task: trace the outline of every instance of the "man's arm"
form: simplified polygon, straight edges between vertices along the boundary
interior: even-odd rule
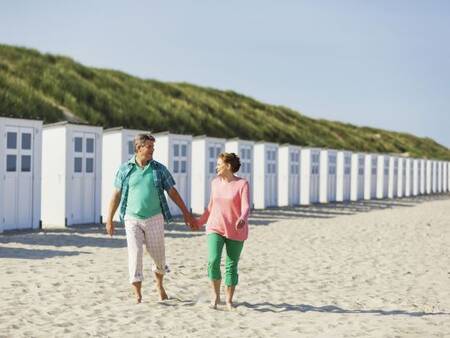
[[[179,208],[183,214],[184,220],[187,225],[192,228],[196,228],[196,223],[193,217],[187,208],[183,200],[179,194],[175,187],[171,187],[171,188],[167,190],[168,195]]]
[[[113,236],[114,232],[114,228],[113,219],[115,213],[118,207],[120,202],[121,192],[115,188],[113,191],[113,194],[110,201],[109,206],[106,222],[106,229],[107,233],[111,236]]]

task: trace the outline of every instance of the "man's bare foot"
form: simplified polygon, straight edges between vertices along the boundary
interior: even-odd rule
[[[160,301],[167,300],[168,298],[168,297],[165,290],[163,286],[159,286],[161,287],[158,287],[158,290]]]
[[[220,302],[220,297],[216,297],[212,299],[209,305],[209,308],[212,309],[217,309],[217,306]]]
[[[136,303],[138,304],[142,302],[142,296],[137,296],[136,299]]]

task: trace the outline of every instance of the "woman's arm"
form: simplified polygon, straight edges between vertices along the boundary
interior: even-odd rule
[[[247,181],[243,186],[240,193],[241,203],[241,214],[239,218],[236,223],[236,228],[239,229],[243,227],[248,221],[248,220],[250,209],[250,208],[249,185]]]
[[[211,188],[210,199],[208,205],[204,212],[197,221],[197,226],[200,227],[204,225],[205,225],[208,220],[212,208],[213,202],[213,195],[214,191],[213,187],[213,183],[211,181]]]

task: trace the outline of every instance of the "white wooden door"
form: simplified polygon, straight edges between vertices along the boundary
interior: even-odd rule
[[[289,171],[290,169],[289,194],[289,205],[300,205],[300,153],[297,149],[290,152],[290,166]]]
[[[371,160],[371,194],[370,192],[371,199],[375,199],[376,198],[377,186],[377,158],[372,157]]]
[[[207,207],[210,199],[211,189],[211,181],[217,176],[216,169],[217,159],[220,154],[224,151],[224,147],[222,143],[214,142],[210,142],[212,143],[208,143],[207,150],[207,161],[206,184],[206,188],[205,203],[206,203],[205,207]]]
[[[419,160],[418,165],[418,167],[417,172],[418,170],[417,181],[417,192],[419,195],[421,191],[422,175],[421,177],[422,169],[421,164]]]
[[[96,184],[95,151],[96,145],[95,134],[79,132],[74,132],[72,138],[73,155],[72,178],[72,193],[70,197],[71,203],[71,209],[68,216],[70,225],[77,224],[86,224],[95,223],[95,208]]]
[[[384,163],[383,188],[383,195],[382,193],[383,198],[387,198],[388,196],[389,178],[389,160],[388,158],[384,158]]]
[[[343,200],[346,201],[350,200],[351,194],[351,156],[347,155],[345,155],[344,160],[344,169],[343,196]]]
[[[188,167],[188,148],[189,144],[188,141],[180,140],[172,140],[172,159],[173,177],[176,183],[176,188],[188,208],[189,208],[190,202],[189,190]],[[169,197],[169,208],[171,213],[175,215],[180,215],[180,210],[176,205]]]
[[[365,180],[364,178],[365,174],[365,161],[364,157],[360,156],[358,159],[358,173],[357,192],[357,199],[359,200],[364,198],[364,192],[365,186],[364,188]]]
[[[240,145],[239,150],[239,154],[241,165],[240,172],[239,170],[238,176],[245,178],[248,182],[250,186],[250,203],[252,203],[253,199],[253,190],[252,185],[253,187],[252,176],[252,157],[253,159],[252,152],[252,146],[250,145]]]
[[[409,181],[410,187],[410,196],[413,196],[415,194],[414,185],[414,163],[412,159],[410,162],[410,183]]]
[[[4,191],[1,192],[4,205],[4,215],[2,221],[4,230],[23,229],[32,228],[33,202],[33,151],[34,145],[33,128],[15,127],[11,126],[6,128],[4,136],[5,140],[4,144],[6,145],[4,162],[5,166],[4,183]]]
[[[266,170],[265,183],[266,187],[265,192],[265,203],[268,207],[272,206],[276,206],[277,202],[277,157],[276,150],[269,148],[266,152],[266,166],[267,164]]]
[[[311,164],[310,185],[310,203],[318,203],[319,201],[320,187],[320,154],[318,153],[312,153],[311,156]]]
[[[406,178],[406,162],[407,161],[403,160],[402,173],[402,196],[405,196],[406,192],[406,183],[407,185]]]
[[[336,185],[337,181],[336,172],[336,155],[334,154],[329,154],[328,157],[328,189],[327,187],[328,195],[328,202],[332,202],[336,201]]]

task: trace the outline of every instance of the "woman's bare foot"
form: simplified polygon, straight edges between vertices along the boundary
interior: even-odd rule
[[[136,296],[136,303],[138,304],[142,302],[142,296]]]
[[[226,305],[226,306],[229,311],[233,311],[234,310],[236,306],[231,302],[227,302]]]
[[[168,298],[168,297],[165,290],[163,286],[159,286],[161,287],[158,287],[158,290],[160,301],[167,300]]]
[[[220,297],[216,297],[212,299],[209,305],[209,308],[212,309],[217,309],[217,306],[220,302]]]

